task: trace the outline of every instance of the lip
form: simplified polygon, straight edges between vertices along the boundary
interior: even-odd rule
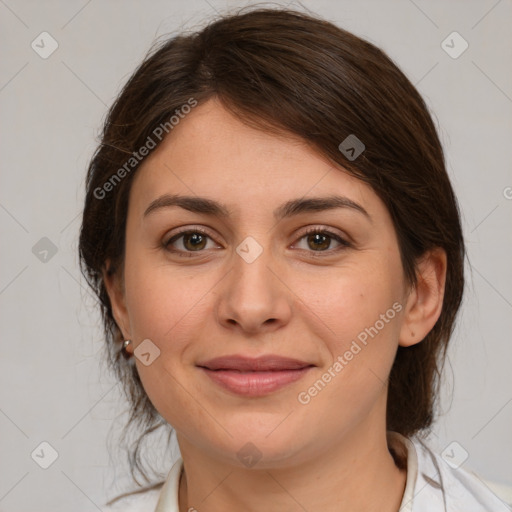
[[[304,368],[313,365],[307,362],[291,358],[271,354],[254,358],[239,355],[231,355],[219,357],[197,364],[197,366],[204,367],[211,370],[236,370],[244,372],[252,371],[257,372],[287,370],[295,370]]]
[[[300,360],[273,355],[262,356],[257,358],[248,358],[244,356],[232,355],[212,359],[197,365],[212,381],[235,394],[254,397],[267,395],[302,378],[314,365]]]

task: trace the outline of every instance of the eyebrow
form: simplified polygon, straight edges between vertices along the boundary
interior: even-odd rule
[[[278,207],[274,212],[274,217],[277,221],[300,214],[330,210],[338,208],[348,208],[356,211],[364,215],[372,223],[372,218],[362,206],[346,197],[334,195],[334,196],[311,198],[304,198],[291,200]],[[177,206],[192,212],[202,214],[226,218],[230,216],[230,211],[227,207],[216,201],[208,198],[193,196],[186,196],[165,194],[159,197],[150,203],[143,215],[144,218],[153,213],[161,209]]]

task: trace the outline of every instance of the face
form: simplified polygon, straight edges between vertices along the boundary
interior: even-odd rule
[[[132,183],[127,221],[125,262],[122,291],[117,297],[111,293],[116,321],[136,349],[145,340],[151,340],[149,355],[135,361],[146,392],[161,415],[177,430],[178,438],[215,457],[240,465],[237,453],[249,441],[264,455],[259,467],[294,464],[315,454],[326,452],[353,432],[385,427],[386,383],[403,328],[407,294],[395,231],[386,207],[370,187],[335,166],[295,137],[279,137],[250,128],[229,114],[215,99],[196,107],[143,163]],[[239,356],[252,360],[261,356],[274,356],[274,371],[235,371],[238,361],[207,365],[213,358]],[[292,368],[278,357],[300,361]]]

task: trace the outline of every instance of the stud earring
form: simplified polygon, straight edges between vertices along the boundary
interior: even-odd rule
[[[131,357],[131,354],[127,351],[127,347],[131,344],[131,340],[125,340],[122,345],[121,351],[123,355],[127,358]]]

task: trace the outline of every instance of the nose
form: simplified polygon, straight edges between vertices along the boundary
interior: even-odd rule
[[[222,326],[231,330],[235,329],[245,334],[255,334],[275,331],[288,323],[291,317],[293,294],[284,283],[269,250],[265,249],[254,261],[249,262],[234,252],[232,269],[222,282],[217,305],[217,317]]]

